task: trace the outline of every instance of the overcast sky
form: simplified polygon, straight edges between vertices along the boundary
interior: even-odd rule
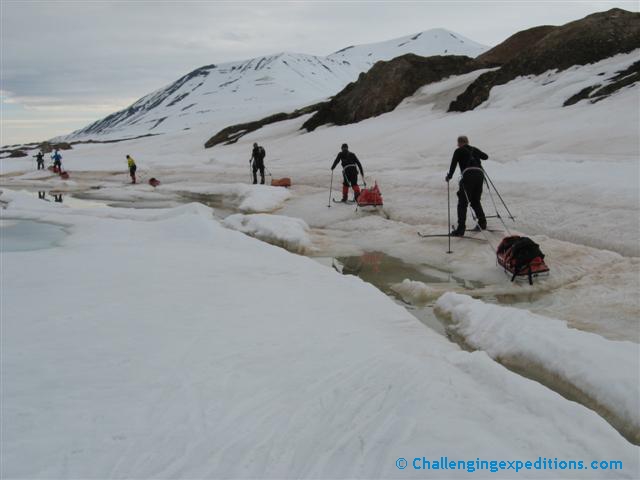
[[[483,44],[494,45],[521,29],[543,24],[559,25],[594,12],[616,7],[638,11],[638,1],[533,1],[454,1],[372,2],[336,1],[301,2],[145,1],[52,1],[0,0],[1,28],[0,50],[2,119],[0,145],[40,140],[69,132],[128,105],[138,98],[203,65],[238,60],[283,51],[325,55],[349,45],[381,41],[439,27],[451,30]]]

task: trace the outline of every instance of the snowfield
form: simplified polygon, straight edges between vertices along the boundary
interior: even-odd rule
[[[11,478],[59,477],[88,478],[321,477],[325,478],[424,477],[425,471],[396,469],[396,458],[446,455],[456,459],[536,460],[538,456],[583,460],[620,459],[623,471],[580,471],[585,478],[637,478],[639,451],[594,412],[496,364],[485,352],[467,353],[430,330],[372,286],[353,277],[343,276],[313,261],[221,227],[208,208],[194,203],[163,211],[105,208],[80,210],[39,201],[26,194],[2,193],[6,218],[46,221],[65,226],[69,235],[55,247],[27,252],[2,252],[3,286],[2,379],[3,448],[2,477]],[[575,478],[576,471],[551,471],[553,478]],[[523,471],[518,475],[549,478],[549,472]],[[463,477],[468,472],[440,471],[438,476]]]

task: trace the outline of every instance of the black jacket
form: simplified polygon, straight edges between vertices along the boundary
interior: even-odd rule
[[[452,178],[455,172],[457,165],[459,165],[461,172],[470,167],[481,167],[481,160],[485,160],[489,158],[488,155],[477,148],[469,145],[465,145],[456,149],[453,155],[449,171],[447,177]]]
[[[252,153],[252,159],[258,161],[256,162],[261,163],[264,159],[266,155],[265,149],[259,146],[258,146],[253,148]]]
[[[343,169],[348,166],[352,165],[356,165],[360,172],[363,177],[364,175],[362,165],[354,153],[348,151],[344,152],[342,151],[338,153],[338,154],[331,168],[332,171],[337,165],[340,161]]]

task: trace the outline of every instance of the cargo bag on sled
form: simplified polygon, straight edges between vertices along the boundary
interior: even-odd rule
[[[513,236],[504,237],[496,250],[497,262],[505,271],[512,275],[511,282],[515,281],[519,277],[527,277],[530,285],[533,285],[533,278],[549,273],[549,269],[544,261],[544,255],[537,244],[527,237]]]
[[[372,188],[366,188],[362,189],[357,199],[357,203],[359,207],[370,206],[383,206],[383,199],[378,186],[376,182]]]

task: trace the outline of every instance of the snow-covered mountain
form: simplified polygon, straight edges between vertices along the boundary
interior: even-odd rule
[[[252,120],[268,114],[292,109],[325,99],[341,90],[347,84],[355,80],[361,72],[365,72],[377,61],[388,60],[407,53],[413,53],[424,56],[454,54],[474,57],[485,51],[487,47],[445,29],[433,29],[421,33],[378,43],[347,47],[325,57],[304,54],[282,53],[235,62],[200,67],[167,86],[143,97],[127,108],[95,122],[67,136],[66,140],[124,138],[148,134],[172,132],[193,128],[206,123],[208,131],[243,121]]]

